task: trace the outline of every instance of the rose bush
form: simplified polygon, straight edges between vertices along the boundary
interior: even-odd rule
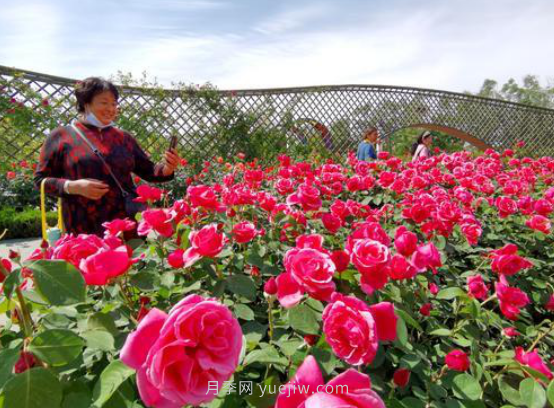
[[[150,207],[134,220],[115,220],[105,224],[105,237],[65,236],[51,248],[44,246],[26,260],[15,252],[0,262],[0,311],[5,314],[0,334],[0,407],[174,407],[202,405],[212,407],[542,407],[554,403],[553,363],[554,256],[551,226],[554,201],[554,159],[519,157],[517,150],[509,155],[490,151],[474,158],[467,152],[441,154],[417,163],[405,163],[389,154],[365,164],[350,157],[343,162],[296,162],[282,155],[273,167],[261,167],[257,161],[205,162],[200,176],[187,181],[191,186],[171,203],[162,191],[144,186],[139,197]],[[124,232],[136,227],[143,239],[126,241]]]

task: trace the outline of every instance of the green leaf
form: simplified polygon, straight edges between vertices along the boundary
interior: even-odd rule
[[[59,408],[62,400],[62,388],[58,379],[49,371],[43,368],[33,368],[15,376],[6,383],[4,390],[4,408]]]
[[[402,318],[403,317],[398,317],[397,324],[397,340],[400,345],[404,347],[408,344],[408,333],[407,329],[406,324]]]
[[[227,288],[233,293],[237,295],[242,296],[252,301],[256,299],[257,292],[257,288],[252,278],[244,275],[234,275],[227,278]]]
[[[101,330],[93,330],[89,331],[85,331],[80,335],[86,340],[86,344],[88,348],[96,349],[103,351],[111,351],[115,349],[115,341],[113,336],[109,332]]]
[[[503,398],[508,402],[516,406],[519,406],[523,404],[518,390],[513,387],[507,382],[505,377],[501,376],[498,381],[498,386]]]
[[[550,382],[550,384],[547,389],[547,397],[550,404],[554,406],[554,380]],[[1,361],[1,357],[0,359]]]
[[[292,328],[296,331],[303,334],[320,334],[320,327],[315,313],[312,309],[305,305],[301,304],[289,310],[288,317],[289,315],[289,323]]]
[[[482,391],[481,387],[479,383],[475,378],[470,375],[466,373],[462,373],[453,378],[453,389],[454,393],[458,398],[465,399],[473,401],[478,400],[481,396]]]
[[[458,287],[452,287],[441,290],[437,295],[436,298],[440,300],[451,300],[457,297],[466,295],[466,292],[462,289]]]
[[[432,331],[429,333],[430,335],[439,336],[451,336],[452,332],[452,331],[447,329],[441,328],[442,329],[437,329]]]
[[[3,288],[4,294],[8,300],[10,299],[14,292],[19,286],[23,281],[20,269],[12,271],[3,282]]]
[[[250,321],[254,320],[255,314],[254,316],[254,311],[249,307],[243,304],[236,304],[235,306],[234,313],[236,317],[243,320]]]
[[[80,355],[85,343],[83,339],[70,330],[64,329],[51,329],[43,332],[36,336],[31,342],[29,346],[29,350],[42,360],[52,366],[62,366],[68,364],[74,360]]]
[[[121,385],[125,381],[136,372],[118,360],[113,361],[104,369],[94,387],[93,394],[93,407],[98,408],[108,401]]]
[[[253,363],[272,364],[277,364],[286,366],[288,363],[288,359],[280,355],[278,351],[272,346],[268,346],[263,349],[258,349],[251,352],[246,356],[243,365],[246,366]]]
[[[90,316],[87,322],[87,328],[90,330],[103,330],[108,332],[114,336],[116,336],[120,333],[115,324],[113,317],[107,313],[97,312]]]
[[[4,349],[0,351],[0,389],[2,389],[5,384],[9,379],[13,377],[13,368],[15,364],[19,358],[20,353],[18,349]]]
[[[422,332],[424,331],[420,324],[413,318],[410,314],[403,310],[395,307],[395,311],[399,317],[403,319],[405,323],[418,330]]]
[[[28,267],[33,271],[34,280],[39,291],[44,298],[53,305],[69,305],[84,302],[86,294],[86,287],[84,278],[78,270],[72,265],[64,261],[52,261],[40,260],[30,264]]]
[[[546,393],[544,389],[538,382],[531,378],[527,378],[520,383],[519,388],[519,392],[521,397],[522,403],[529,408],[542,408],[546,403]]]

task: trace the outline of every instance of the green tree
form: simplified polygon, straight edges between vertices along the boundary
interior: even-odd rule
[[[536,75],[526,75],[520,85],[515,79],[511,78],[504,84],[501,87],[497,81],[490,79],[486,79],[483,83],[480,90],[476,95],[479,96],[498,99],[540,107],[554,109],[554,85],[551,81],[543,86]]]

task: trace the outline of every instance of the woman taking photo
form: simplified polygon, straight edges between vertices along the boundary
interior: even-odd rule
[[[416,142],[412,146],[411,150],[412,158],[412,162],[415,162],[421,159],[425,159],[430,157],[430,147],[432,143],[432,135],[429,131],[424,131],[418,138]]]
[[[63,219],[66,232],[77,234],[81,233],[102,235],[103,231],[102,223],[118,218],[134,217],[133,198],[136,194],[132,173],[149,182],[162,182],[171,180],[181,160],[175,151],[167,151],[163,162],[155,165],[131,135],[115,126],[114,122],[117,118],[119,93],[117,89],[112,83],[92,76],[77,84],[75,92],[79,117],[72,125],[57,128],[47,137],[41,149],[40,158],[35,174],[34,183],[38,189],[43,182],[46,194],[62,198]]]

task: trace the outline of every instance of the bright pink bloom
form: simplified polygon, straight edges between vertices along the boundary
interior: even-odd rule
[[[348,253],[343,250],[336,250],[331,253],[331,257],[336,267],[336,272],[341,273],[347,269],[350,263],[350,257]]]
[[[503,329],[503,334],[507,336],[508,337],[515,337],[520,335],[520,333],[513,327],[508,327]]]
[[[539,231],[545,234],[549,234],[551,230],[551,223],[549,219],[541,215],[535,215],[528,219],[525,223],[525,225],[534,230]]]
[[[281,306],[288,309],[293,307],[297,305],[302,299],[305,292],[304,288],[300,285],[290,273],[281,273],[276,279],[277,293],[277,297],[279,302]]]
[[[501,196],[496,199],[496,205],[499,211],[500,218],[505,218],[510,215],[515,214],[518,210],[517,203],[512,199],[506,196]]]
[[[127,218],[123,219],[115,219],[112,221],[103,223],[102,226],[106,229],[105,236],[117,236],[121,233],[127,231],[131,231],[137,226],[136,222],[132,221]]]
[[[341,219],[337,216],[331,213],[324,213],[321,217],[322,222],[325,228],[332,234],[336,234],[341,227],[342,223]]]
[[[266,295],[273,296],[277,294],[278,289],[275,277],[271,277],[264,285],[264,292]]]
[[[179,248],[174,251],[168,255],[167,260],[171,267],[176,269],[184,267],[184,261],[183,256],[185,251],[183,249]]]
[[[536,213],[543,216],[547,216],[551,214],[553,212],[554,208],[553,204],[546,199],[538,199],[534,204],[534,209]]]
[[[173,226],[171,220],[171,216],[169,211],[164,209],[150,209],[142,212],[142,219],[139,224],[138,229],[138,235],[143,236],[147,235],[153,231],[164,237],[171,237],[174,232]]]
[[[391,259],[389,265],[389,277],[394,280],[398,280],[411,279],[415,277],[417,273],[417,270],[402,256],[396,253]]]
[[[490,255],[493,259],[491,266],[492,271],[496,272],[502,275],[512,276],[523,269],[527,269],[533,266],[531,262],[517,254],[518,250],[517,246],[513,244],[508,244],[500,249],[491,251]]]
[[[218,382],[218,390],[232,375],[238,366],[242,343],[242,332],[239,324],[228,308],[214,299],[207,299],[197,295],[189,295],[172,308],[168,315],[155,307],[142,320],[135,331],[129,335],[121,351],[120,358],[123,363],[137,371],[137,384],[141,398],[147,406],[170,408],[179,408],[185,405],[197,405],[213,400],[217,395],[209,386],[209,382]]]
[[[470,361],[466,353],[461,350],[457,349],[447,354],[445,358],[445,362],[449,369],[462,372],[468,370],[470,366]]]
[[[501,311],[509,320],[517,320],[521,311],[521,309],[530,303],[528,296],[524,292],[517,288],[511,287],[501,282],[496,282],[496,294],[499,301]]]
[[[427,243],[427,244],[419,246],[412,256],[411,260],[411,264],[419,271],[423,271],[429,268],[436,272],[436,268],[442,266],[441,256],[438,250],[432,242]]]
[[[403,225],[397,229],[395,234],[394,245],[397,251],[404,256],[407,257],[411,256],[417,249],[418,238],[416,234],[407,230]]]
[[[472,276],[467,276],[467,285],[470,298],[471,297],[482,300],[486,299],[489,287],[489,286],[485,284],[481,275],[476,275]]]
[[[482,234],[482,230],[481,226],[475,223],[466,223],[461,225],[461,232],[463,233],[467,240],[470,245],[477,245],[480,238]]]
[[[515,360],[521,364],[529,367],[543,374],[551,381],[554,377],[551,371],[546,365],[542,359],[536,351],[526,353],[522,347],[516,347],[515,354]]]
[[[138,196],[134,201],[142,203],[153,203],[161,199],[164,191],[158,188],[149,186],[149,185],[144,184],[137,187],[136,192]]]
[[[369,272],[382,269],[387,265],[391,258],[388,247],[377,241],[367,238],[369,239],[362,239],[356,240],[351,252],[352,262],[360,272]]]
[[[12,180],[16,178],[16,173],[12,171],[8,171],[6,174],[6,178],[9,180]]]
[[[234,226],[232,232],[235,242],[240,244],[249,242],[253,240],[257,236],[261,234],[261,231],[256,229],[256,226],[252,222],[244,221],[239,223]]]
[[[428,286],[430,293],[435,296],[439,291],[439,290],[438,286],[434,283],[429,283]]]
[[[224,233],[219,233],[218,230],[217,224],[213,223],[206,226],[197,231],[195,230],[190,232],[189,239],[191,247],[187,249],[183,255],[184,267],[187,268],[203,257],[213,258],[221,252],[228,240]]]
[[[385,408],[383,401],[371,388],[371,382],[368,376],[353,369],[349,369],[325,384],[319,367],[314,357],[310,355],[304,361],[297,371],[294,377],[284,388],[277,398],[275,408],[338,408],[342,407],[357,408]]]
[[[199,185],[197,186],[192,186],[187,189],[187,195],[193,207],[201,207],[208,210],[216,211],[221,212],[226,208],[219,202],[215,189],[213,187],[204,185]]]
[[[303,184],[298,187],[297,192],[291,195],[287,199],[287,205],[296,204],[301,205],[304,211],[317,211],[321,207],[322,203],[320,196],[321,194],[318,188],[305,184]]]
[[[304,247],[302,248],[294,248],[286,252],[284,259],[284,265],[286,270],[302,289],[312,297],[319,300],[328,300],[335,289],[335,285],[332,279],[337,267],[329,254],[317,249],[310,247]]]

